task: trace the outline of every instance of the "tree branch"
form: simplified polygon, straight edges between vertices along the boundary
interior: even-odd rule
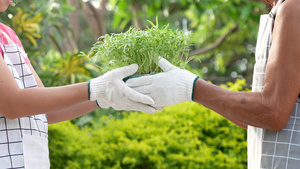
[[[144,28],[143,27],[140,19],[138,15],[138,12],[140,12],[140,8],[138,0],[134,0],[133,3],[133,8],[132,12],[133,18],[133,23],[135,27],[136,28],[140,30]]]
[[[100,36],[106,34],[106,30],[104,20],[105,20],[105,16],[104,16],[106,9],[105,10],[105,5],[107,2],[107,0],[103,0],[100,2],[100,6],[99,9],[97,9],[89,2],[85,2],[84,5],[84,9],[87,21],[91,28],[95,39],[96,39]]]
[[[228,30],[228,32],[215,41],[215,43],[207,47],[202,48],[198,49],[195,50],[189,53],[189,57],[201,54],[206,53],[216,48],[222,44],[222,43],[226,38],[228,36],[231,34],[237,29],[238,25],[234,25],[231,29]]]
[[[100,19],[98,21],[99,28],[100,30],[100,35],[105,35],[107,33],[105,25],[105,17],[106,7],[105,7],[107,2],[109,1],[107,0],[101,0],[99,9],[100,11]]]
[[[73,34],[72,35],[77,42],[78,38],[78,35],[80,32],[79,14],[80,12],[80,1],[76,0],[68,0],[68,4],[75,7],[75,10],[70,13],[69,16],[69,26],[72,30],[74,32],[72,32]]]

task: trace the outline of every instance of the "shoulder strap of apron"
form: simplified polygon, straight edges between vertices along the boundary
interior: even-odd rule
[[[27,55],[23,49],[19,47],[16,43],[11,40],[11,38],[6,34],[8,33],[3,32],[5,31],[0,30],[0,34],[7,40],[9,45],[10,45],[16,44],[17,47],[21,53],[23,57],[27,57]],[[0,52],[0,57],[2,55]],[[1,39],[0,42],[2,45]]]
[[[258,63],[256,59],[256,64],[260,65],[258,67],[254,68],[253,78],[254,85],[251,87],[256,87],[251,90],[260,91],[261,87],[262,88],[264,72],[266,64],[267,63],[265,59],[267,59],[268,55],[268,51],[269,49],[265,46],[269,46],[271,43],[272,37],[268,37],[273,35],[272,34],[272,27],[274,23],[274,19],[279,6],[282,4],[283,0],[279,0],[269,13],[269,15],[262,15],[260,23],[263,23],[261,28],[260,29],[265,36],[261,35],[263,34],[258,35],[258,42],[256,48],[262,51],[258,52],[260,53],[256,53],[256,56],[260,56],[263,61]],[[253,126],[248,126],[247,134],[247,138],[248,162],[248,169],[260,169],[261,167],[262,153],[262,146],[264,131],[262,128],[252,127]],[[259,38],[264,38],[264,42],[260,41]],[[259,74],[255,73],[256,69]],[[264,18],[263,20],[262,22],[262,18]]]
[[[279,0],[273,8],[272,7],[271,13],[274,15],[276,15],[277,10],[280,5],[280,3],[281,5],[284,0]]]
[[[0,30],[1,35],[7,40],[9,44],[15,44],[11,39],[4,31]]]

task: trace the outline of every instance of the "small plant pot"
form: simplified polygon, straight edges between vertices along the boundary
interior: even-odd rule
[[[125,83],[128,79],[140,77],[148,75],[153,75],[157,73],[152,73],[150,74],[140,74],[128,76],[124,78],[123,79],[123,80]]]

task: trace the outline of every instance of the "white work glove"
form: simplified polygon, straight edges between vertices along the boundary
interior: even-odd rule
[[[143,94],[151,96],[154,99],[155,103],[154,107],[158,108],[159,107],[169,106],[183,102],[187,101],[192,102],[193,100],[194,85],[196,81],[199,77],[196,75],[186,70],[176,67],[163,58],[159,59],[159,67],[165,72],[152,75],[148,75],[136,78],[132,78],[126,81],[127,85],[137,91]]]
[[[155,107],[150,106],[155,104],[152,98],[146,95],[141,94],[127,86],[122,79],[133,74],[138,70],[138,64],[133,64],[131,65],[115,69],[108,72],[103,75],[91,80],[88,84],[89,86],[89,100],[94,101],[96,100],[99,107],[103,108],[107,108],[111,107],[116,110],[137,111],[147,112],[152,114],[156,113]]]

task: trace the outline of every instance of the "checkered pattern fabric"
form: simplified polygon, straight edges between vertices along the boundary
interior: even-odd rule
[[[262,150],[261,169],[271,169],[275,168],[280,169],[295,169],[300,168],[300,107],[299,103],[300,103],[299,97],[298,99],[291,116],[286,127],[282,131],[276,132],[265,130],[263,134]]]
[[[259,128],[248,126],[248,169],[295,169],[300,168],[300,98],[298,98],[290,118],[286,126],[282,131],[276,132],[271,131]],[[254,67],[254,71],[252,89],[253,92],[258,92],[262,90],[263,85],[266,66],[270,48],[272,44],[272,35],[275,18],[276,11],[278,7],[283,1],[279,0],[277,4],[268,15],[263,15],[261,18],[256,51],[256,62]]]
[[[12,120],[6,118],[0,114],[0,169],[15,168],[24,168],[23,143],[22,141],[23,135],[30,135],[43,137],[48,139],[48,125],[46,115],[39,115],[19,118]],[[37,84],[32,73],[22,57],[20,50],[16,44],[9,45],[1,45],[4,53],[4,59],[11,72],[17,83],[21,89],[32,88],[37,87]]]

